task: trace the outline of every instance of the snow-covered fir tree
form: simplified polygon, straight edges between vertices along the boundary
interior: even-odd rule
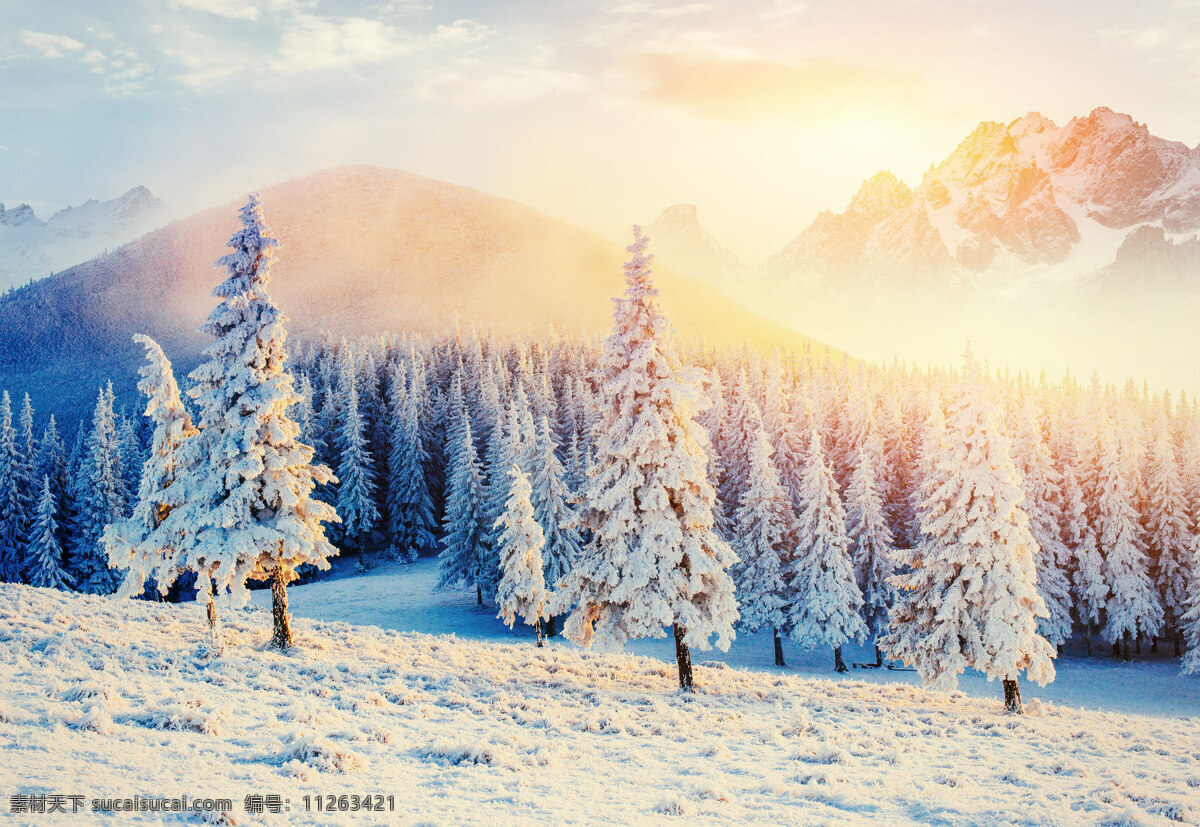
[[[635,226],[630,260],[625,266],[626,291],[616,302],[614,325],[597,368],[600,385],[595,466],[580,496],[582,524],[592,533],[589,548],[567,581],[568,601],[576,606],[564,627],[567,636],[585,646],[598,639],[603,645],[620,645],[630,638],[663,636],[664,626],[673,626],[681,688],[690,692],[693,681],[689,647],[707,648],[714,635],[720,648],[728,648],[738,616],[729,569],[737,557],[713,529],[715,494],[707,478],[707,434],[694,418],[705,405],[697,371],[683,367],[668,322],[659,309],[646,249],[647,240]]]
[[[1064,470],[1061,490],[1062,498],[1062,538],[1071,555],[1070,571],[1071,589],[1076,616],[1085,629],[1087,652],[1091,656],[1094,632],[1102,622],[1109,593],[1102,559],[1097,545],[1095,533],[1087,519],[1087,503],[1078,481],[1075,464],[1071,462]],[[1079,455],[1075,451],[1076,463]]]
[[[895,590],[891,581],[895,571],[894,546],[886,517],[875,464],[882,452],[865,443],[859,446],[859,453],[849,480],[846,496],[846,526],[850,558],[853,564],[857,583],[863,599],[862,613],[869,635],[877,640],[888,631],[890,610],[895,601]],[[882,650],[876,644],[876,666],[882,666]],[[868,441],[879,440],[873,433],[868,436]]]
[[[1029,518],[1029,530],[1037,546],[1034,557],[1038,590],[1047,607],[1048,617],[1038,619],[1038,632],[1053,645],[1059,648],[1069,639],[1072,627],[1071,611],[1072,597],[1066,569],[1071,555],[1061,539],[1060,477],[1045,443],[1039,421],[1031,404],[1027,401],[1021,413],[1021,422],[1013,448],[1013,457],[1025,497],[1022,507]]]
[[[826,461],[819,434],[815,429],[811,432],[804,470],[800,509],[797,518],[797,545],[786,571],[792,594],[787,613],[787,623],[791,638],[805,648],[827,646],[833,648],[835,669],[840,672],[847,671],[841,649],[846,642],[864,639],[868,632],[861,615],[863,598],[856,581],[850,557],[843,505],[839,497],[832,469]]]
[[[542,530],[535,517],[531,497],[531,486],[527,475],[518,465],[511,469],[512,482],[506,509],[494,527],[499,532],[496,536],[501,575],[497,588],[496,599],[500,618],[511,628],[518,616],[527,624],[534,626],[537,646],[543,646],[543,622],[550,614],[549,606],[552,596],[545,584],[542,555],[544,540]]]
[[[357,375],[352,351],[347,348],[343,352],[343,359],[338,391],[342,401],[338,443],[340,450],[337,472],[338,484],[336,506],[342,523],[340,533],[346,543],[360,549],[368,542],[372,530],[380,517],[375,503],[376,479],[374,460],[367,441],[367,424],[363,417],[359,402]]]
[[[1135,480],[1130,477],[1130,464],[1123,461],[1111,421],[1104,420],[1099,429],[1095,527],[1099,552],[1104,560],[1109,596],[1106,608],[1107,622],[1102,633],[1105,639],[1119,648],[1123,659],[1132,659],[1132,644],[1141,637],[1152,638],[1161,631],[1163,620],[1162,602],[1152,582],[1134,503]]]
[[[444,588],[471,585],[476,586],[477,602],[482,604],[482,586],[479,581],[481,560],[486,532],[484,523],[485,489],[484,477],[475,446],[469,416],[461,408],[457,417],[459,425],[450,432],[457,446],[449,446],[447,452],[450,464],[444,520],[444,531],[441,541],[442,548],[438,558],[438,588]]]
[[[192,372],[189,394],[199,404],[199,434],[184,441],[180,452],[183,484],[169,487],[163,503],[172,510],[157,530],[170,533],[170,541],[162,546],[178,548],[177,568],[196,572],[199,593],[227,595],[232,606],[244,602],[246,578],[270,580],[272,591],[273,643],[281,648],[293,645],[285,586],[297,578],[296,568],[308,564],[324,569],[337,550],[326,538],[324,524],[339,521],[335,509],[312,498],[314,487],[334,479],[329,469],[314,462],[312,447],[300,442],[298,425],[287,413],[297,400],[293,377],[286,366],[284,317],[267,292],[275,241],[264,224],[258,197],[253,194],[239,213],[241,225],[228,243],[231,252],[218,261],[227,276],[212,292],[220,301],[200,330],[216,338],[203,352],[203,362]],[[217,646],[215,604],[210,597],[207,608]]]
[[[557,454],[548,418],[543,416],[539,423],[532,467],[530,475],[535,518],[542,530],[544,541],[542,557],[545,584],[552,590],[567,576],[577,563],[581,555],[581,545],[578,530],[574,523],[574,513],[569,503],[573,495],[566,482],[566,472]],[[554,604],[551,609],[556,614],[568,611],[573,607]],[[555,633],[550,627],[549,634]]]
[[[1193,533],[1189,526],[1189,512],[1178,462],[1164,416],[1157,417],[1154,437],[1146,457],[1145,502],[1145,536],[1155,575],[1155,581],[1163,604],[1166,626],[1173,634],[1176,657],[1181,654],[1183,633],[1181,621],[1189,609],[1192,595],[1200,593],[1200,586],[1192,557]]]
[[[101,541],[106,526],[121,520],[127,515],[129,496],[126,486],[113,406],[112,384],[99,392],[86,447],[85,456],[78,480],[78,512],[76,522],[76,545],[72,551],[73,575],[80,590],[91,594],[108,594],[115,590],[120,580],[120,573],[110,568],[109,556]]]
[[[426,476],[425,468],[429,461],[421,436],[420,421],[421,400],[416,397],[421,390],[415,383],[412,391],[408,390],[405,372],[399,368],[393,373],[391,385],[391,435],[388,459],[387,502],[393,546],[397,554],[410,558],[433,546],[435,520],[433,503]]]
[[[1020,506],[1024,497],[1007,438],[1002,431],[999,406],[992,400],[976,362],[968,351],[963,379],[959,385],[944,440],[925,439],[923,498],[920,507],[920,542],[916,548],[899,552],[898,557],[910,570],[894,578],[901,593],[891,615],[892,629],[879,644],[888,653],[915,667],[926,686],[953,687],[962,671],[972,667],[1003,683],[1006,709],[1020,713],[1019,673],[1043,685],[1054,678],[1054,649],[1037,631],[1037,619],[1049,615],[1036,585],[1035,542],[1028,529],[1028,517]]]
[[[26,464],[14,425],[10,395],[4,390],[0,395],[0,580],[8,582],[20,582],[27,539],[26,532],[29,515],[29,503],[26,497],[28,486],[26,475]]]
[[[62,548],[57,535],[58,528],[56,521],[57,506],[48,476],[44,476],[31,533],[27,557],[26,580],[32,586],[69,590],[74,584],[73,579],[63,566]]]
[[[751,453],[748,485],[735,513],[733,549],[740,560],[731,570],[740,613],[738,629],[751,633],[769,627],[773,633],[775,665],[785,666],[780,632],[784,625],[784,611],[788,594],[783,572],[796,546],[796,518],[789,493],[784,489],[772,458],[774,452],[764,426],[759,426]]]
[[[180,468],[179,450],[183,442],[197,432],[185,407],[169,361],[159,345],[147,335],[137,334],[132,338],[145,347],[147,362],[139,371],[138,389],[148,398],[144,414],[154,425],[149,454],[140,475],[137,497],[129,518],[111,523],[105,528],[102,539],[111,567],[126,571],[118,593],[124,596],[139,596],[150,583],[163,595],[182,572],[178,567],[178,548],[157,545],[172,538],[164,534],[154,534],[169,511],[167,489],[176,483]]]

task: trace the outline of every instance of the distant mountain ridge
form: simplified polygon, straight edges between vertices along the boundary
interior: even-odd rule
[[[44,221],[40,220],[28,203],[9,208],[0,203],[0,289],[45,277],[120,246],[165,223],[169,216],[168,206],[143,186],[137,186],[119,197],[103,202],[92,199],[80,205],[60,210]]]
[[[269,289],[287,316],[292,336],[345,335],[442,331],[456,318],[510,335],[548,329],[591,336],[611,327],[613,297],[622,292],[623,247],[509,200],[404,172],[373,167],[337,167],[261,190],[265,221],[281,242]],[[222,277],[213,267],[236,227],[241,200],[176,221],[109,254],[71,268],[0,299],[0,387],[29,392],[44,405],[72,406],[77,416],[93,401],[97,382],[111,377],[128,394],[141,351],[129,339],[135,331],[152,334],[185,370],[208,340],[196,330],[216,302],[209,294]],[[810,341],[793,330],[755,314],[712,289],[665,266],[654,267],[663,307],[683,338],[702,336],[708,341],[800,345]]]
[[[670,254],[684,239],[706,237],[705,247],[721,245],[696,223],[663,220],[679,207],[671,207],[658,221],[664,260],[702,277],[713,270],[773,294],[801,291],[834,292],[848,286],[1007,289],[1027,281],[1051,280],[1119,286],[1114,280],[1144,266],[1149,271],[1166,259],[1176,263],[1159,286],[1200,292],[1200,269],[1181,263],[1196,260],[1184,235],[1200,231],[1200,148],[1158,137],[1129,116],[1101,107],[1060,127],[1036,112],[1006,123],[983,122],[946,159],[930,167],[914,188],[884,170],[867,179],[842,212],[826,211],[759,267],[737,266],[693,243],[689,245],[693,262]],[[1156,283],[1152,271],[1131,280],[1142,288]]]

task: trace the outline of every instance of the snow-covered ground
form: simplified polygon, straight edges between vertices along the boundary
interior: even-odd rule
[[[899,681],[901,674],[854,674],[840,682],[800,676],[816,667],[790,653],[800,668],[784,672],[730,667],[701,658],[694,697],[677,694],[673,665],[652,657],[592,654],[558,641],[539,651],[524,634],[509,641],[477,610],[462,611],[463,593],[428,595],[429,563],[363,577],[335,579],[293,589],[299,647],[286,656],[269,649],[270,615],[258,608],[226,615],[227,655],[211,664],[196,656],[204,634],[199,606],[122,601],[12,585],[0,585],[0,788],[11,794],[65,793],[94,797],[206,796],[232,799],[231,820],[240,823],[616,823],[667,821],[673,816],[727,823],[896,823],[1147,824],[1200,821],[1200,718],[1144,717],[1032,701],[1025,717],[1005,716],[995,690],[982,699],[965,693],[930,693]],[[304,813],[304,795],[394,795],[395,812]],[[436,636],[303,618],[323,608],[328,614],[491,637]],[[246,816],[244,798],[275,794],[291,803],[290,814]],[[1142,694],[1163,697],[1154,671],[1142,673]],[[63,823],[85,823],[91,815],[59,817]],[[728,660],[746,663],[736,647]]]
[[[424,557],[411,566],[384,560],[366,574],[354,574],[355,557],[333,560],[334,569],[325,579],[289,589],[291,609],[296,616],[374,626],[389,630],[455,635],[463,638],[506,642],[533,641],[532,627],[517,625],[511,631],[496,619],[494,610],[476,607],[473,591],[435,591],[436,559]],[[1146,653],[1137,662],[1126,664],[1105,656],[1107,646],[1097,637],[1094,658],[1087,658],[1082,642],[1073,643],[1056,662],[1057,680],[1045,687],[1022,682],[1023,697],[1085,708],[1172,717],[1200,716],[1200,678],[1179,675],[1179,660],[1169,656],[1169,645],[1158,657]],[[740,635],[728,651],[693,652],[694,661],[713,660],[737,667],[823,679],[920,684],[916,674],[889,670],[854,670],[844,675],[835,674],[830,650],[800,650],[789,640],[783,641],[788,668],[782,671],[773,666],[773,645],[769,631],[755,635]],[[666,638],[633,641],[626,651],[674,663],[674,640]],[[966,694],[987,699],[1001,698],[1002,688],[974,671],[964,676],[959,685]],[[847,645],[846,662],[874,662],[874,647]],[[270,593],[261,591],[252,593],[253,603],[269,608]],[[571,642],[559,638],[548,640],[549,645],[576,649]]]

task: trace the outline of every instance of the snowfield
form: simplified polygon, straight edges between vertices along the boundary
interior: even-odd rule
[[[1025,717],[1006,716],[999,699],[932,693],[902,683],[811,679],[699,660],[695,696],[678,695],[673,665],[645,656],[588,653],[558,641],[541,651],[528,642],[479,641],[297,618],[298,648],[286,656],[269,648],[270,616],[259,608],[223,614],[227,654],[211,664],[196,656],[205,636],[201,607],[92,597],[10,584],[0,585],[0,786],[9,794],[65,793],[96,797],[206,796],[233,800],[226,823],[634,823],[690,820],[737,823],[887,823],[1155,824],[1200,822],[1200,719],[1088,711],[1031,700]],[[395,795],[393,812],[304,813],[304,795]],[[287,814],[247,815],[243,800],[250,794],[279,795],[292,805]],[[95,818],[89,814],[57,817],[67,824]],[[293,588],[295,596],[327,584]],[[203,820],[192,814],[164,819]]]

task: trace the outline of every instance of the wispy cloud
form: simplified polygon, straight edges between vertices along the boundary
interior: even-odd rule
[[[170,6],[177,9],[181,8],[210,13],[224,18],[249,21],[253,22],[259,19],[261,13],[257,6],[244,0],[171,0]]]
[[[523,61],[510,63],[499,59],[462,58],[451,68],[430,71],[420,78],[415,87],[416,98],[422,101],[474,107],[486,107],[522,104],[557,94],[582,92],[588,87],[588,80],[584,75],[558,67],[555,63],[556,53],[554,49],[539,49]]]
[[[1170,28],[1160,26],[1137,29],[1104,29],[1097,32],[1097,36],[1118,45],[1140,50],[1159,49],[1171,42],[1175,36]]]
[[[448,25],[438,25],[433,33],[428,38],[430,44],[436,46],[462,46],[481,43],[491,39],[495,36],[496,32],[494,28],[470,19],[459,19]]]
[[[412,47],[412,39],[403,31],[380,20],[360,17],[331,18],[302,13],[294,17],[280,39],[279,47],[272,62],[272,68],[277,72],[293,74],[322,70],[347,69],[358,65],[380,63],[406,54]]]
[[[81,51],[84,47],[83,43],[69,36],[33,31],[27,29],[20,32],[20,39],[22,44],[38,53],[40,57],[51,59],[64,58],[67,54]]]
[[[610,14],[619,15],[642,15],[660,18],[668,18],[684,16],[712,10],[714,7],[712,3],[706,2],[697,2],[678,4],[657,4],[645,2],[627,2],[607,9]]]
[[[808,3],[797,0],[773,0],[763,12],[761,17],[765,21],[777,21],[788,20],[808,12],[810,8]]]

